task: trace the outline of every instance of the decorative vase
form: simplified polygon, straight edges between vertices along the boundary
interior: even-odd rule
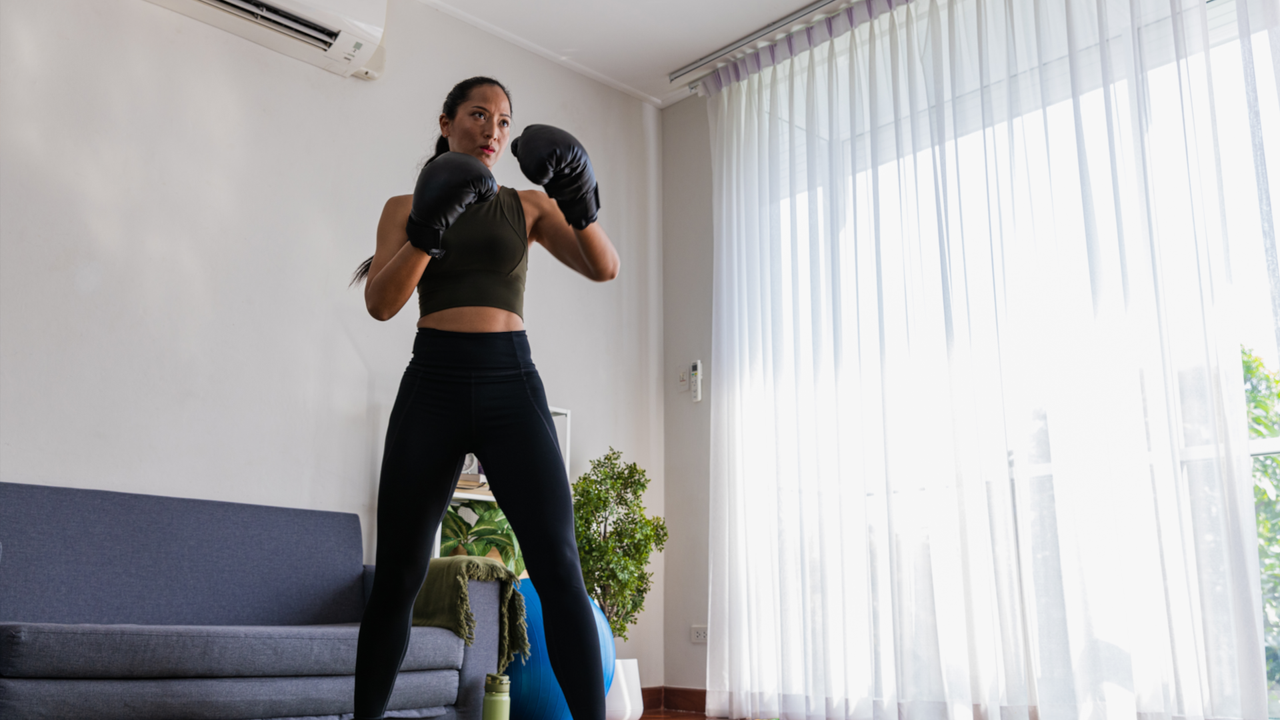
[[[522,579],[518,588],[524,598],[528,641],[530,646],[530,656],[522,662],[518,655],[505,669],[511,684],[511,718],[518,720],[571,720],[571,715],[562,691],[551,668],[547,654],[541,602],[531,581]],[[614,677],[615,651],[612,631],[599,605],[592,599],[601,653],[605,690],[607,694]]]

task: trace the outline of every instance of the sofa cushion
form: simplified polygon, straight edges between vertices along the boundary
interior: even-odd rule
[[[278,718],[334,715],[353,712],[354,677],[350,676],[317,677],[153,679],[127,680],[63,680],[0,678],[0,716],[6,720],[66,720],[70,718],[101,720],[241,720],[245,718]],[[447,720],[453,715],[446,706],[454,703],[458,689],[458,672],[436,670],[419,672],[403,672],[398,676],[388,709],[419,708],[442,708],[442,720]],[[408,713],[420,717],[429,713]]]
[[[197,678],[353,675],[359,625],[283,626],[175,626],[0,623],[0,676],[14,678]],[[448,630],[432,627],[414,627],[402,671],[458,670],[463,666],[464,642]]]
[[[355,514],[0,482],[0,621],[177,625],[299,625],[359,622],[363,611],[363,552],[359,518]]]

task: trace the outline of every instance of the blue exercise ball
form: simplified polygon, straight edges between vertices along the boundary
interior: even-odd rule
[[[507,667],[504,673],[510,677],[510,720],[571,720],[571,715],[562,691],[551,668],[547,653],[541,602],[531,581],[525,579],[520,582],[519,589],[524,598],[528,639],[530,647],[530,656],[522,662],[522,656],[517,656]],[[605,690],[606,694],[611,684],[615,667],[615,649],[612,632],[603,612],[594,599],[592,601],[600,647]]]

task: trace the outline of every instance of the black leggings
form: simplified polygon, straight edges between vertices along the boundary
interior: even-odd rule
[[[532,361],[525,332],[463,333],[419,329],[389,422],[381,473],[377,518],[376,576],[359,634],[355,680],[355,718],[382,718],[408,645],[413,604],[426,576],[435,534],[444,517],[466,453],[474,453],[482,464],[494,495],[518,537],[528,571],[540,597],[549,660],[575,720],[604,720],[605,704],[600,650],[594,616],[583,581],[574,531],[571,491],[541,380]]]

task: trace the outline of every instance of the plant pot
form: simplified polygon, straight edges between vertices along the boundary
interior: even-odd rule
[[[503,562],[503,560],[500,552],[496,547],[491,549],[483,557],[494,559]],[[460,545],[451,552],[451,556],[461,556],[468,555],[466,549]]]
[[[606,720],[639,720],[644,711],[643,700],[638,671],[638,661],[634,659],[616,659],[612,683],[606,697]]]

